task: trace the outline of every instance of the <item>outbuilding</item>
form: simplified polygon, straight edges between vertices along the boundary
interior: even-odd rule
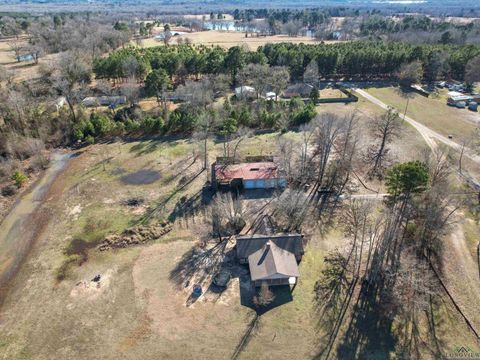
[[[212,184],[217,187],[222,186],[233,187],[237,187],[241,185],[244,189],[262,189],[283,188],[287,186],[286,178],[282,175],[277,165],[272,161],[264,161],[262,162],[256,162],[232,164],[214,163],[212,166]]]

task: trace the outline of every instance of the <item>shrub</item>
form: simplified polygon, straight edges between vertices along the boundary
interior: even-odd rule
[[[1,195],[5,197],[12,196],[17,192],[17,188],[13,185],[9,185],[4,187],[3,187],[1,191]]]
[[[12,179],[13,180],[14,180],[16,185],[18,188],[22,187],[24,183],[28,180],[28,177],[26,175],[19,171],[17,171],[13,174]]]

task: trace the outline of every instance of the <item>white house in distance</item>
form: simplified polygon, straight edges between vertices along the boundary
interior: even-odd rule
[[[256,92],[255,88],[248,86],[242,86],[235,88],[235,96],[240,99],[243,98],[252,98],[256,97]]]

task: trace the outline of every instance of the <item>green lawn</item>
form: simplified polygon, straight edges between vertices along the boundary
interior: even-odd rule
[[[444,94],[427,98],[418,94],[412,93],[409,103],[407,115],[435,131],[446,136],[451,135],[457,140],[469,136],[475,128],[474,119],[480,120],[480,114],[447,106]],[[386,88],[371,88],[367,89],[368,92],[383,102],[397,109],[403,113],[406,105],[407,99],[401,95],[397,88],[391,87]]]

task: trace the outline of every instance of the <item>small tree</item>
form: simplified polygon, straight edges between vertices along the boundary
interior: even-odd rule
[[[389,194],[394,201],[400,196],[404,196],[406,198],[410,197],[411,194],[420,193],[426,190],[429,178],[429,172],[427,166],[423,163],[419,161],[409,161],[411,162],[402,163],[394,166],[388,171],[385,183]]]
[[[254,297],[253,301],[256,306],[266,306],[270,304],[275,300],[275,296],[271,290],[266,282],[263,282],[259,291],[258,295],[254,296]]]

